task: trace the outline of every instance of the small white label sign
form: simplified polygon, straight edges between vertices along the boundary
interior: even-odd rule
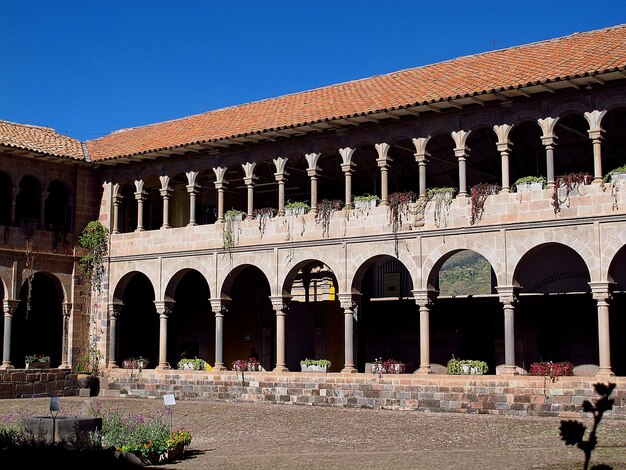
[[[175,401],[175,396],[172,394],[167,394],[163,396],[165,406],[173,406],[176,404]]]
[[[56,412],[60,411],[60,407],[59,398],[57,397],[50,397],[50,412]]]

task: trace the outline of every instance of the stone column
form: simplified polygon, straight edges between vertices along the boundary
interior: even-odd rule
[[[424,200],[426,197],[427,190],[426,183],[426,167],[427,159],[430,155],[426,149],[427,144],[431,137],[432,136],[426,136],[428,137],[415,138],[411,139],[417,151],[414,155],[415,159],[418,164],[419,186],[419,199]]]
[[[307,174],[310,178],[311,208],[312,211],[317,211],[317,179],[319,175],[320,169],[317,165],[318,160],[321,155],[320,153],[312,153],[304,155],[308,163]]]
[[[16,209],[17,197],[20,191],[20,187],[13,187],[12,191],[11,212],[11,225],[15,225],[16,223]]]
[[[45,222],[45,204],[47,199],[49,195],[49,192],[43,191],[42,190],[41,197],[40,209],[39,222],[39,226],[40,228],[45,230],[46,229]]]
[[[517,302],[517,295],[516,288],[511,286],[504,286],[502,287],[496,287],[500,301],[503,305],[504,313],[504,332],[505,354],[504,374],[510,375],[514,375],[518,374],[515,362],[515,344],[514,317],[515,305]]]
[[[196,215],[196,196],[200,187],[196,184],[196,180],[199,173],[194,171],[190,171],[185,173],[188,179],[188,184],[186,188],[189,195],[190,211],[190,215],[189,222],[186,226],[195,226],[197,225],[195,217]]]
[[[141,180],[135,180],[136,191],[134,195],[137,202],[137,227],[135,232],[144,231],[143,222],[143,203],[146,198],[146,193],[143,188],[144,188],[144,182]]]
[[[612,297],[610,291],[610,284],[607,282],[590,282],[593,297],[597,303],[598,327],[599,363],[599,370],[597,374],[598,377],[610,377],[614,376],[611,365],[610,350],[610,337],[609,314],[609,302]]]
[[[285,344],[285,314],[288,308],[287,299],[281,296],[271,298],[273,308],[276,313],[276,367],[272,370],[275,372],[288,372],[288,368],[286,367]]]
[[[546,151],[546,171],[547,187],[550,189],[554,188],[555,184],[554,155],[554,147],[556,144],[557,137],[554,133],[555,126],[559,119],[558,117],[556,118],[547,117],[547,118],[538,120],[538,123],[542,131],[541,139]]]
[[[12,323],[12,317],[19,303],[19,300],[12,300],[6,299],[2,301],[4,317],[3,346],[2,364],[0,366],[0,370],[14,369],[12,364],[10,355],[11,351]]]
[[[284,207],[285,203],[285,183],[287,180],[288,173],[285,170],[286,164],[288,159],[286,158],[279,157],[272,160],[276,168],[276,173],[274,173],[275,179],[278,184],[278,211],[277,215],[284,215],[285,213]]]
[[[118,303],[108,303],[109,327],[109,355],[107,367],[110,368],[117,368],[119,367],[116,361],[117,350],[117,346],[116,342],[117,338],[117,321],[121,312],[123,305]]]
[[[427,290],[414,290],[413,293],[416,303],[419,307],[420,319],[420,366],[415,372],[415,374],[426,375],[432,373],[430,362],[430,339],[429,326],[430,308],[432,304],[435,292]]]
[[[341,169],[344,174],[345,182],[345,205],[348,209],[352,207],[352,175],[356,166],[352,161],[352,157],[355,151],[356,150],[351,148],[348,147],[339,149],[339,152],[342,159]]]
[[[605,110],[599,111],[598,109],[591,112],[585,112],[584,115],[588,122],[590,127],[588,131],[589,138],[591,139],[593,148],[594,166],[594,176],[593,183],[597,184],[601,184],[603,180],[601,150],[601,141],[604,130],[601,126],[601,122],[604,116],[608,112]]]
[[[386,143],[379,143],[375,144],[375,148],[378,154],[376,161],[381,173],[381,197],[380,206],[387,206],[388,192],[388,171],[390,164],[393,160],[388,156],[390,145]]]
[[[224,223],[224,191],[227,186],[227,182],[224,178],[227,168],[223,167],[217,167],[212,169],[216,176],[216,180],[214,184],[217,191],[218,206],[218,210],[217,223]]]
[[[170,228],[169,219],[169,200],[172,194],[172,190],[169,184],[170,180],[169,176],[160,176],[161,185],[160,194],[163,199],[163,217],[161,229],[166,229]]]
[[[340,304],[344,311],[344,367],[341,372],[344,373],[356,373],[357,371],[355,367],[354,354],[354,319],[357,306],[356,302],[354,302],[352,294],[339,294],[338,297],[340,301]]]
[[[247,213],[246,220],[252,220],[253,216],[254,206],[254,181],[256,178],[254,174],[254,169],[257,164],[248,162],[242,165],[245,174],[244,183],[247,189]]]
[[[61,369],[70,369],[71,367],[69,361],[69,321],[71,313],[72,308],[72,304],[64,302],[62,305],[62,362],[58,368]]]
[[[224,300],[217,298],[219,299],[209,299],[212,310],[215,316],[215,362],[214,369],[219,371],[226,370],[223,357],[223,336],[224,314],[228,311]]]
[[[159,331],[159,363],[156,369],[171,369],[170,365],[167,360],[167,345],[168,335],[167,331],[168,327],[168,317],[170,316],[174,302],[170,301],[154,301],[159,319],[160,328]]]
[[[120,206],[124,197],[119,194],[120,187],[117,183],[113,185],[113,223],[112,234],[119,234],[119,206]]]
[[[509,161],[510,148],[512,143],[509,139],[509,135],[513,127],[512,125],[504,124],[500,125],[495,125],[493,127],[498,139],[496,146],[501,155],[501,159],[502,187],[501,192],[506,193],[510,192]]]
[[[463,197],[468,197],[467,182],[467,178],[466,161],[470,150],[467,146],[467,139],[471,131],[461,130],[452,132],[451,135],[455,143],[455,147],[454,149],[455,155],[458,161],[459,175],[459,192],[458,196]]]

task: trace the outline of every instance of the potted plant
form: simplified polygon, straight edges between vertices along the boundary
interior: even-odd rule
[[[207,365],[206,361],[200,358],[192,358],[194,359],[182,358],[177,364],[177,368],[183,370],[207,370]]]
[[[265,207],[267,208],[262,208],[254,210],[252,215],[254,219],[258,221],[259,230],[262,238],[264,234],[266,229],[267,223],[269,219],[275,217],[278,210],[270,207]]]
[[[262,369],[260,363],[257,359],[253,358],[247,359],[240,359],[233,362],[231,366],[232,370],[239,372],[250,371],[261,371]]]
[[[353,201],[353,205],[354,209],[363,210],[376,207],[380,199],[377,195],[364,194],[364,195],[355,196]]]
[[[25,363],[26,369],[35,369],[33,368],[42,369],[46,369],[50,368],[50,356],[44,355],[40,355],[36,354],[34,355],[29,355],[25,356]]]
[[[574,367],[572,363],[568,361],[560,362],[555,362],[549,361],[547,362],[536,362],[531,364],[529,372],[530,375],[548,377],[554,382],[561,376],[574,376]]]
[[[626,180],[626,164],[616,168],[608,172],[604,177],[604,181],[610,181],[611,183],[615,183],[618,181]]]
[[[322,236],[329,236],[330,219],[331,219],[333,212],[343,209],[344,205],[344,202],[340,200],[333,200],[323,199],[317,206],[317,210],[315,220],[317,224],[322,223]]]
[[[513,191],[518,193],[525,192],[542,190],[545,186],[546,182],[545,178],[541,176],[526,176],[516,180],[513,186]]]
[[[149,360],[140,356],[140,357],[136,359],[132,357],[125,359],[122,363],[122,368],[129,369],[138,369],[140,370],[148,368],[149,364]]]
[[[302,216],[306,214],[310,211],[310,206],[308,203],[299,201],[288,201],[285,205],[285,216]]]
[[[450,375],[484,375],[488,370],[488,366],[485,361],[475,360],[464,360],[453,357],[447,363],[447,373]]]
[[[300,362],[301,366],[301,372],[322,372],[326,373],[331,365],[331,361],[324,359],[310,359],[306,358]]]
[[[372,364],[372,372],[376,374],[398,374],[405,373],[406,366],[403,362],[390,358],[384,361],[380,358],[376,358]]]

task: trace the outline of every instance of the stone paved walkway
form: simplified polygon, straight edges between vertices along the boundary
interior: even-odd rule
[[[187,459],[160,468],[177,470],[224,469],[518,469],[561,469],[582,468],[582,451],[563,445],[558,432],[559,419],[553,418],[491,416],[487,415],[437,414],[384,410],[340,409],[321,407],[197,401],[178,401],[174,413],[174,427],[190,430],[194,436]],[[89,414],[89,408],[99,402],[103,409],[153,416],[163,409],[162,401],[145,399],[77,398],[61,398],[62,415]],[[599,429],[599,448],[594,454],[594,462],[611,464],[616,469],[626,469],[626,426],[623,420],[605,419]],[[48,399],[0,400],[0,415],[10,411],[32,414],[48,414]]]

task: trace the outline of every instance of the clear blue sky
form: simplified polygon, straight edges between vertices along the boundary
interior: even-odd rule
[[[622,0],[521,1],[517,2],[421,0],[386,1],[352,0],[217,1],[107,0],[44,1],[0,0],[0,119],[48,126],[80,140],[92,139],[118,129],[167,120],[220,108],[468,55],[625,23],[626,9]]]

